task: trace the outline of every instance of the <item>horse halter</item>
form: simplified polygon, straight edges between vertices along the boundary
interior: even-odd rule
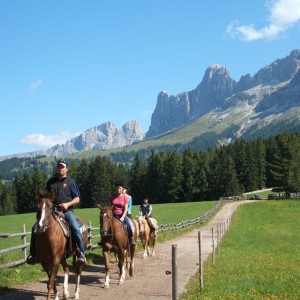
[[[52,204],[51,206],[46,204],[47,200],[50,201],[50,200],[46,198],[42,198],[39,205],[40,207],[42,204],[41,215],[38,221],[38,227],[40,232],[44,232],[52,226],[54,224],[49,225],[49,223],[50,219],[53,214],[53,209],[54,205]],[[51,212],[47,214],[47,210]],[[47,220],[46,218],[47,216]]]
[[[145,224],[147,221],[145,218],[139,217],[138,221],[140,229],[140,232],[143,233],[145,232],[145,229],[146,225]]]
[[[102,237],[109,236],[113,235],[113,231],[112,222],[113,216],[109,216],[105,210],[105,212],[101,210],[100,215],[100,233]],[[103,229],[104,218],[108,219],[107,220],[107,224],[108,224],[107,228]],[[111,233],[108,232],[111,231]]]

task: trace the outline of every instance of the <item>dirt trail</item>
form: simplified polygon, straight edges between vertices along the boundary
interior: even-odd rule
[[[135,275],[132,279],[126,273],[126,280],[124,284],[120,286],[117,284],[118,274],[117,265],[113,262],[110,274],[111,280],[109,289],[104,289],[104,265],[91,265],[85,266],[81,279],[80,294],[80,299],[88,300],[91,299],[114,299],[157,300],[172,299],[172,275],[167,275],[165,271],[171,271],[172,267],[172,245],[177,243],[178,291],[178,295],[184,292],[186,285],[191,277],[197,272],[199,259],[198,252],[198,229],[185,235],[164,243],[156,245],[156,256],[143,259],[140,252],[136,258],[135,269]],[[252,201],[242,201],[238,202],[227,203],[206,226],[201,227],[203,247],[203,253],[206,258],[212,252],[212,244],[211,229],[219,224],[227,221],[233,214],[239,205]],[[0,295],[0,299],[19,300],[45,299],[47,288],[45,278],[36,283],[20,287]],[[75,276],[70,276],[69,290],[71,299],[74,299],[75,281]],[[62,299],[62,293],[63,277],[59,275],[57,280],[60,294],[60,299]]]

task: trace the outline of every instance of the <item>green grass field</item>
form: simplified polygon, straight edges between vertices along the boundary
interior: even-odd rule
[[[168,204],[153,204],[153,216],[157,219],[160,224],[178,223],[184,220],[196,218],[200,216],[212,208],[218,201],[204,201],[202,202]],[[28,282],[36,281],[40,278],[46,275],[39,264],[32,266],[23,265],[13,268],[0,268],[0,291],[10,287],[16,286]],[[35,213],[31,213],[29,214],[24,214],[4,216],[0,216],[0,223],[1,233],[13,233],[20,232],[20,228],[25,224],[27,232],[31,231],[32,226],[35,221]],[[75,214],[87,223],[91,222],[93,227],[99,227],[99,208],[90,208],[88,209],[75,209]],[[173,238],[190,230],[194,227],[184,229],[171,232],[164,232],[158,235],[158,242],[162,242],[168,239]],[[95,249],[91,251],[87,251],[87,258],[89,263],[99,263],[102,258],[102,253],[100,249]],[[3,249],[20,244],[20,237],[0,239],[0,249]],[[21,258],[21,251],[19,250],[8,254],[0,255],[0,264],[3,263]],[[133,206],[132,215],[134,218],[138,213],[139,206]],[[94,245],[99,241],[99,237],[91,241]],[[27,242],[30,242],[30,236],[27,236]],[[94,234],[99,234],[99,231],[93,231]]]
[[[300,220],[299,216],[300,210],[300,200],[284,200],[280,201],[273,201],[259,202],[240,207],[233,219],[231,227],[225,236],[216,259],[216,263],[213,267],[210,258],[204,263],[204,291],[199,291],[199,274],[189,284],[188,293],[182,296],[181,300],[194,299],[215,299],[262,299],[266,300],[281,299],[300,299]]]

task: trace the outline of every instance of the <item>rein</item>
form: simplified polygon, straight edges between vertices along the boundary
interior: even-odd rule
[[[59,217],[59,216],[62,212],[63,211],[58,209],[59,205],[54,205],[51,207],[46,208],[51,211],[51,213],[48,217],[47,223],[47,227],[44,230],[45,233],[47,230],[58,222],[57,218],[55,217],[55,213],[57,213],[58,211],[57,217]],[[50,225],[48,225],[48,224],[50,220],[50,216],[54,217],[53,218],[52,224]]]
[[[113,223],[115,218],[116,222],[117,220],[119,224],[122,225],[122,222],[113,216],[114,217],[108,217],[109,219],[110,224],[109,229],[111,232],[112,233],[108,233],[103,237],[111,236],[111,237],[115,235],[119,232],[118,227],[117,229],[114,233]]]

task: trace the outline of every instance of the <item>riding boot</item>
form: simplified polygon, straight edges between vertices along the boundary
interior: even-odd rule
[[[36,233],[37,223],[35,223],[32,228],[31,234],[30,249],[30,253],[26,260],[26,263],[32,265],[33,265],[37,262],[36,255],[36,240],[37,238]]]
[[[137,244],[137,242],[134,237],[135,236],[131,236],[131,240],[130,238],[131,241],[131,245],[136,246]]]

